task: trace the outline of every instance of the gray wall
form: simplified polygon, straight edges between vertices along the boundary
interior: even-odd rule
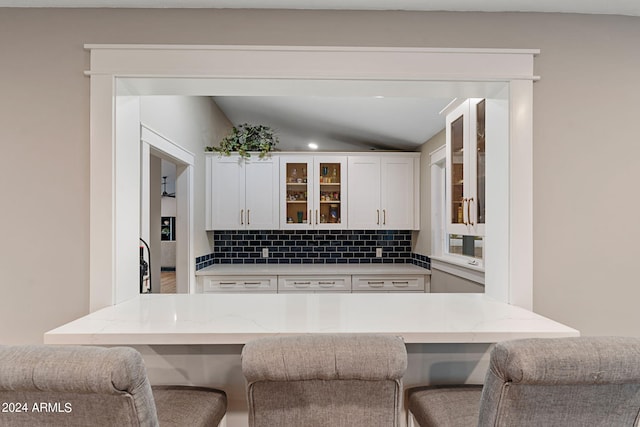
[[[439,148],[446,144],[446,130],[444,129],[420,146],[420,210],[420,232],[414,232],[413,245],[413,251],[422,255],[432,256],[431,249],[431,177],[430,154]]]
[[[640,289],[635,265],[640,257],[640,227],[633,221],[640,208],[637,185],[640,180],[640,146],[634,124],[638,115],[640,60],[637,45],[640,35],[640,18],[628,17],[549,14],[287,11],[79,9],[55,10],[0,9],[0,126],[2,186],[3,191],[0,300],[0,343],[41,342],[43,332],[88,312],[89,181],[89,79],[82,74],[89,66],[89,54],[83,48],[84,43],[231,44],[541,48],[534,69],[543,79],[534,86],[534,310],[583,331],[584,335],[611,334],[640,336],[636,321]]]

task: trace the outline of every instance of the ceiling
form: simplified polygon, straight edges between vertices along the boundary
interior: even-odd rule
[[[484,0],[322,0],[0,0],[0,7],[95,7],[118,8],[228,8],[241,9],[245,8],[256,9],[331,9],[354,10],[398,10],[421,11],[473,11],[496,12],[549,12],[572,13],[606,14],[640,16],[640,2],[636,0]]]
[[[451,102],[453,98],[352,97],[282,96],[216,96],[212,98],[234,125],[245,123],[269,125],[274,129],[280,141],[277,148],[284,151],[300,151],[309,150],[308,144],[312,142],[317,144],[320,151],[408,150],[414,150],[444,128],[446,119],[438,113]]]

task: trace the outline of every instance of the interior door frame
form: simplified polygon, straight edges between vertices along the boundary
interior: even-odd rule
[[[176,180],[175,189],[177,214],[176,223],[176,293],[190,293],[192,289],[195,290],[195,264],[191,261],[194,257],[194,175],[195,155],[181,147],[178,143],[159,133],[141,122],[140,126],[141,162],[141,176],[143,180],[148,174],[149,154],[176,163]],[[149,186],[143,183],[141,190],[141,236],[148,236],[146,241],[150,241],[150,228],[144,220],[149,218],[149,198],[145,191]]]
[[[255,94],[256,87],[264,94],[281,94],[296,81],[296,89],[312,83],[314,90],[326,94],[344,94],[348,84],[350,93],[370,96],[373,82],[379,95],[411,96],[426,87],[465,97],[478,96],[478,87],[489,92],[494,85],[507,88],[509,126],[507,162],[508,185],[502,198],[501,211],[495,213],[493,234],[501,245],[487,245],[487,259],[493,260],[486,267],[486,294],[501,301],[531,309],[533,282],[533,170],[532,165],[533,125],[533,82],[539,78],[533,74],[533,57],[540,52],[534,49],[369,48],[355,47],[278,46],[133,45],[85,45],[91,53],[90,86],[91,90],[90,109],[90,311],[126,300],[135,295],[137,280],[122,274],[137,267],[137,246],[130,248],[122,230],[133,230],[128,213],[137,211],[117,190],[119,185],[135,174],[127,164],[117,161],[132,152],[115,134],[115,101],[118,94],[141,95],[159,94],[204,95],[207,85],[215,85],[223,81],[234,87],[230,95]]]

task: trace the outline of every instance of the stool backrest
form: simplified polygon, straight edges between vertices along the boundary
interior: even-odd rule
[[[255,340],[246,344],[242,353],[242,369],[248,384],[249,423],[250,427],[285,426],[377,427],[399,426],[403,391],[402,380],[407,364],[406,349],[402,338],[393,336],[362,334],[339,334],[333,335],[313,334],[309,335],[266,338]]]
[[[21,346],[0,346],[0,401],[12,406],[0,415],[0,424],[14,426],[34,426],[38,425],[57,426],[158,426],[155,403],[142,358],[139,352],[131,348],[109,348],[74,346],[25,345]]]
[[[488,370],[483,389],[480,410],[480,426],[636,426],[640,418],[640,339],[619,337],[579,337],[555,339],[530,339],[507,341],[497,344],[492,351]]]

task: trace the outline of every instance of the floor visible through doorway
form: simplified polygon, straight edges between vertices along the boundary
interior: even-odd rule
[[[176,275],[175,271],[162,271],[161,274],[161,288],[160,293],[164,294],[167,293],[176,293]]]

